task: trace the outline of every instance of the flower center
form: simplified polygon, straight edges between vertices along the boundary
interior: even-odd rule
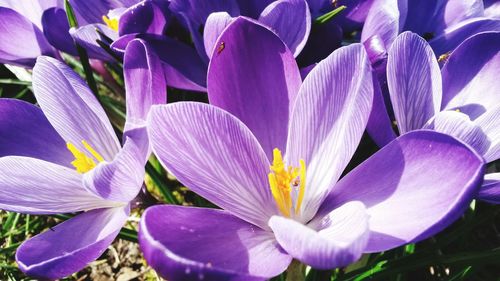
[[[282,157],[281,151],[276,148],[273,151],[273,162],[270,168],[271,171],[268,175],[269,182],[271,191],[278,208],[284,217],[290,217],[292,212],[294,212],[296,216],[299,212],[304,196],[306,181],[305,183],[306,175],[305,161],[301,158],[300,163],[300,167],[294,167],[290,166],[286,167]]]
[[[71,143],[67,143],[68,150],[72,153],[75,158],[76,159],[70,163],[75,167],[77,172],[82,174],[87,172],[91,170],[98,165],[96,164],[95,159],[98,163],[104,161],[104,158],[87,143],[86,141],[82,140],[82,143],[86,150],[90,153],[93,158],[88,156]]]
[[[119,19],[117,18],[109,18],[108,16],[104,15],[102,17],[103,22],[110,28],[115,31],[118,31],[119,23]]]

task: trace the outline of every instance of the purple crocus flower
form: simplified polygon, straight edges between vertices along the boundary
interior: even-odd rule
[[[160,274],[170,280],[263,280],[282,273],[294,258],[315,268],[326,269],[343,266],[355,261],[365,252],[383,251],[433,235],[459,217],[477,191],[484,171],[482,158],[462,143],[449,136],[431,131],[412,132],[397,139],[340,180],[341,175],[357,147],[370,114],[373,93],[370,64],[362,44],[355,44],[339,49],[317,65],[302,83],[293,54],[273,32],[264,26],[240,17],[229,25],[221,35],[216,45],[224,44],[224,50],[214,50],[208,73],[208,92],[211,105],[196,103],[177,103],[152,107],[148,119],[148,129],[153,150],[163,165],[188,187],[225,210],[164,205],[148,208],[141,219],[139,240],[146,259]],[[174,121],[178,126],[168,126]],[[257,47],[251,42],[259,42]]]
[[[500,158],[500,98],[498,74],[500,70],[500,32],[487,32],[478,34],[468,39],[453,51],[441,70],[432,49],[426,41],[414,33],[406,32],[397,37],[388,53],[387,64],[387,81],[391,107],[394,111],[394,117],[399,133],[403,134],[418,129],[433,129],[456,137],[472,146],[488,162],[492,162]],[[381,147],[389,142],[397,136],[392,128],[392,122],[384,107],[377,107],[377,127],[371,127],[368,131]],[[479,198],[491,202],[500,203],[499,191],[491,189],[499,184],[498,176],[491,175],[485,183],[488,193],[479,192]],[[384,104],[380,101],[379,106]]]
[[[99,257],[114,239],[127,219],[131,208],[130,202],[136,197],[142,185],[144,177],[144,165],[149,155],[149,150],[144,121],[150,105],[165,102],[165,83],[157,58],[153,57],[143,42],[135,40],[127,48],[124,65],[127,91],[127,122],[122,145],[121,146],[102,107],[80,77],[64,64],[50,57],[39,57],[33,71],[33,90],[40,108],[19,100],[0,98],[0,209],[31,214],[50,214],[83,212],[51,229],[24,242],[17,250],[16,259],[21,270],[33,277],[54,279],[61,278],[82,269],[85,265]]]

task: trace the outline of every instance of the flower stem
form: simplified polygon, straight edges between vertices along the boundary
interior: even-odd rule
[[[296,260],[293,260],[289,266],[286,271],[286,281],[304,281],[305,279],[305,265]]]

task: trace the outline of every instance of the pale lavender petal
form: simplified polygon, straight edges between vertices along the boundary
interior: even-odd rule
[[[96,30],[98,29],[109,38],[112,40],[116,40],[118,36],[116,32],[105,25],[101,24],[90,24],[92,25],[87,25],[77,28],[70,28],[70,34],[75,41],[87,51],[89,57],[95,59],[106,61],[114,61],[114,58],[109,54],[98,44],[96,40],[100,40],[106,42]]]
[[[389,48],[402,29],[406,16],[406,12],[405,1],[391,0],[375,0],[366,18],[361,35],[361,42],[365,41],[371,37],[377,35],[384,41],[385,48]]]
[[[24,242],[18,249],[16,253],[16,260],[20,269],[29,276],[37,278],[50,279],[57,279],[65,277],[82,269],[89,263],[98,258],[107,248],[115,238],[128,217],[129,211],[129,207],[120,207],[118,208],[101,209],[91,211],[81,214],[58,225]]]
[[[492,18],[500,18],[500,1],[496,0],[485,0],[483,1],[484,5],[484,16]]]
[[[443,108],[448,109],[458,109],[462,112],[470,116],[473,121],[480,115],[498,105],[500,97],[500,79],[498,79],[498,75],[500,68],[500,32],[491,32],[489,33],[481,33],[470,38],[458,47],[450,56],[447,62],[442,69],[443,83]]]
[[[491,31],[500,31],[500,19],[484,18],[473,18],[471,19],[465,20],[448,28],[444,30],[442,34],[436,37],[429,41],[429,43],[433,49],[437,56],[439,56],[453,50],[468,38],[474,35],[482,32]]]
[[[164,1],[145,0],[127,9],[119,18],[119,35],[138,33],[149,33],[161,35],[168,21],[168,2]]]
[[[39,57],[33,71],[33,87],[35,96],[39,104],[47,118],[52,125],[65,141],[71,143],[81,151],[87,151],[81,141],[85,141],[108,161],[112,160],[119,149],[120,145],[109,120],[98,101],[82,79],[70,68],[65,64],[54,59],[46,57]]]
[[[239,219],[226,211],[220,210],[166,205],[149,207],[142,217],[140,225],[139,240],[141,248],[147,261],[161,276],[170,280],[210,280],[214,281],[229,280],[263,280],[279,274],[285,270],[292,258],[281,249],[271,233]]]
[[[470,120],[468,116],[462,113],[454,111],[444,111],[439,113],[431,119],[429,123],[424,126],[425,129],[431,129],[454,137],[468,144],[476,150],[480,155],[484,155],[490,146],[490,142],[487,136],[480,126]]]
[[[0,6],[9,8],[14,10],[25,17],[39,28],[42,29],[42,23],[41,21],[43,12],[49,8],[56,7],[63,8],[64,4],[63,0],[41,0],[36,1],[16,0],[0,0]]]
[[[15,156],[0,157],[0,209],[17,212],[39,214],[68,213],[91,209],[113,206],[114,203],[110,201],[107,202],[96,196],[91,194],[82,186],[81,177],[74,169],[69,168],[34,158]]]
[[[126,92],[126,108],[127,114],[126,118],[125,131],[134,128],[144,126],[147,115],[152,105],[157,104],[165,104],[167,93],[166,78],[164,74],[162,65],[157,55],[154,53],[146,42],[140,39],[134,39],[127,45],[124,57],[124,77]]]
[[[387,79],[390,96],[397,124],[401,135],[409,131],[422,128],[425,123],[440,110],[442,95],[442,86],[440,69],[435,56],[432,50],[425,40],[416,34],[409,32],[404,32],[395,40],[388,52],[387,73]]]
[[[292,54],[281,40],[269,29],[247,18],[239,17],[232,22],[220,36],[209,66],[208,75],[208,94],[210,103],[227,111],[239,118],[253,133],[257,138],[267,155],[272,160],[272,152],[275,147],[285,151],[289,114],[301,83],[300,72]],[[259,42],[256,49],[255,42]]]
[[[259,21],[272,29],[288,47],[295,57],[302,51],[307,41],[311,28],[311,16],[306,0],[279,0],[272,3],[264,9],[259,18]]]
[[[365,51],[361,43],[352,45],[338,49],[327,58],[319,63],[306,78],[299,92],[290,123],[286,157],[288,165],[299,167],[299,160],[304,159],[307,169],[306,189],[301,211],[300,221],[305,222],[312,218],[329,190],[338,179],[354,153],[365,129],[371,109],[373,94],[371,67]]]
[[[118,8],[123,8],[128,6],[124,4],[132,4],[130,3],[124,3],[124,1],[116,0],[97,1],[79,0],[69,0],[72,7],[75,11],[79,19],[83,19],[83,22],[79,21],[80,26],[88,24],[99,23],[103,23],[103,16],[108,15],[108,11]],[[135,1],[129,1],[135,4],[140,0]]]
[[[64,141],[55,130],[39,108],[29,103],[20,100],[10,99],[0,99],[0,157],[7,156],[25,156],[39,159],[65,166],[72,167],[70,163],[74,160]]]
[[[235,117],[214,106],[198,103],[172,103],[164,106],[153,106],[148,117],[148,129],[153,151],[165,168],[171,172],[185,185],[195,192],[237,216],[266,229],[268,218],[278,212],[268,184],[269,162],[265,154],[256,139],[246,126]]]
[[[500,105],[497,105],[496,107],[489,110],[484,114],[475,120],[475,122],[481,129],[487,137],[490,142],[490,145],[488,149],[483,155],[487,162],[492,162],[496,160],[500,159]]]
[[[369,224],[371,232],[366,252],[374,252],[385,251],[408,243],[420,241],[441,231],[459,217],[468,206],[480,187],[484,171],[484,163],[483,158],[461,142],[447,135],[432,131],[418,130],[403,135],[387,145],[344,177],[332,190],[323,204],[318,217],[350,201],[360,201],[364,203],[370,216]]]
[[[13,64],[25,67],[33,67],[38,56],[45,55],[55,56],[54,50],[47,41],[42,32],[37,26],[22,15],[11,9],[0,6],[0,63],[6,63]]]
[[[226,12],[218,12],[210,14],[206,21],[203,34],[204,44],[205,50],[208,58],[211,58],[215,46],[218,38],[225,28],[232,22],[233,18]]]
[[[477,198],[483,201],[494,204],[500,204],[500,173],[490,173],[492,174],[487,174],[485,175],[483,184],[480,190],[479,191]]]
[[[73,39],[69,33],[70,28],[65,10],[61,8],[54,7],[46,10],[43,14],[42,19],[43,31],[45,36],[50,44],[55,47],[59,50],[75,56],[78,54]]]
[[[369,217],[363,204],[359,202],[349,202],[334,210],[325,216],[314,221],[308,225],[304,225],[294,220],[279,216],[273,216],[269,221],[269,225],[273,231],[279,244],[292,256],[296,259],[316,269],[331,269],[346,266],[354,262],[360,258],[368,241],[369,235],[369,229],[368,225]]]

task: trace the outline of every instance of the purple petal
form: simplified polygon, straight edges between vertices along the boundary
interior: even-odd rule
[[[107,15],[109,11],[118,8],[128,7],[124,4],[132,4],[130,3],[122,3],[126,1],[115,0],[99,1],[77,0],[69,0],[72,7],[75,11],[79,19],[83,19],[83,21],[79,21],[80,26],[88,24],[99,23],[103,23],[103,16]],[[128,1],[134,4],[140,0],[134,1]]]
[[[33,67],[38,56],[45,55],[55,56],[54,50],[47,41],[42,32],[37,26],[22,15],[12,9],[0,7],[0,63],[6,63],[13,64],[25,67]]]
[[[98,29],[103,33],[109,38],[113,40],[117,40],[117,33],[105,25],[101,24],[94,24],[90,25],[86,25],[78,28],[77,29],[73,28],[70,29],[70,34],[75,41],[87,51],[89,57],[95,59],[106,61],[114,61],[114,58],[103,49],[96,41],[97,40],[106,41],[97,33],[96,29]]]
[[[200,103],[173,103],[165,106],[153,106],[148,117],[148,129],[153,151],[165,168],[171,172],[184,184],[192,190],[214,203],[241,218],[262,227],[267,229],[267,219],[278,212],[268,184],[269,162],[258,142],[246,126],[233,116],[216,107]]]
[[[444,30],[442,34],[436,37],[429,41],[429,43],[433,49],[437,56],[439,56],[453,50],[468,38],[476,34],[487,31],[496,31],[500,30],[500,19],[482,18],[474,18],[467,20],[463,21]]]
[[[307,41],[311,28],[311,16],[306,0],[279,0],[272,3],[264,9],[259,18],[259,21],[272,29],[288,47],[295,57],[302,51]]]
[[[132,34],[123,36],[111,45],[113,49],[119,52],[124,52],[127,45],[130,41],[137,38],[143,39],[159,58],[163,63],[165,75],[167,78],[167,85],[181,89],[206,92],[206,78],[207,74],[206,65],[199,57],[194,49],[183,43],[164,36],[160,36],[149,34]]]
[[[447,62],[442,69],[443,83],[443,108],[450,109],[458,109],[462,112],[470,116],[473,121],[480,115],[498,105],[500,94],[500,81],[498,78],[498,72],[500,68],[500,32],[491,33],[482,33],[470,38],[458,47],[450,56]]]
[[[275,147],[284,152],[285,147],[289,114],[301,82],[300,73],[294,58],[292,54],[281,40],[269,29],[257,23],[246,18],[239,17],[232,22],[220,36],[209,66],[208,75],[208,92],[210,103],[226,110],[241,120],[256,136],[267,155],[272,159],[272,152]],[[259,42],[256,49],[255,42]]]
[[[489,110],[484,114],[474,121],[481,129],[487,137],[490,142],[490,145],[488,149],[483,155],[487,162],[492,162],[500,158],[500,105],[498,105],[494,108]]]
[[[35,96],[39,104],[47,118],[52,125],[65,141],[70,143],[77,147],[80,151],[87,151],[81,141],[85,141],[108,161],[112,160],[119,149],[120,145],[109,120],[106,115],[102,107],[82,79],[66,65],[54,59],[46,57],[39,57],[33,71],[33,87]]]
[[[426,129],[431,129],[454,137],[468,144],[480,154],[483,156],[490,146],[490,142],[480,126],[471,121],[469,117],[462,113],[454,111],[443,111],[434,116],[430,123],[423,127]]]
[[[158,57],[151,49],[147,43],[140,39],[133,39],[127,46],[124,57],[124,76],[126,92],[126,104],[127,114],[125,127],[125,131],[132,128],[144,126],[147,115],[152,105],[157,104],[166,104],[167,89],[165,77],[161,63]]]
[[[72,169],[52,163],[33,158],[14,156],[7,156],[0,158],[0,197],[0,209],[17,212],[41,214],[68,213],[97,208],[113,205],[113,202],[107,202],[98,197],[91,194],[82,186],[81,179],[81,175]]]
[[[485,175],[483,184],[480,190],[479,191],[477,198],[483,201],[488,202],[494,204],[500,204],[500,173],[490,173],[492,174],[487,174]]]
[[[120,16],[119,23],[119,35],[138,33],[149,33],[161,35],[167,23],[168,19],[167,15],[168,11],[168,3],[159,1],[149,0],[145,0],[129,8]]]
[[[484,16],[492,18],[500,18],[500,1],[496,0],[485,0],[483,1],[484,5]]]
[[[234,280],[262,280],[279,274],[284,271],[291,261],[291,257],[282,251],[271,232],[264,231],[255,226],[241,220],[225,211],[221,210],[176,206],[162,205],[148,208],[142,217],[140,225],[139,240],[141,248],[147,261],[161,276],[170,280],[211,280],[215,281]]]
[[[305,222],[312,218],[328,191],[338,179],[354,153],[364,131],[370,114],[373,95],[373,89],[371,69],[365,50],[361,44],[352,45],[338,49],[327,58],[319,63],[306,78],[299,92],[290,123],[290,130],[288,138],[286,161],[288,165],[299,167],[299,160],[303,159],[307,167],[306,189],[301,211],[301,221]]]
[[[35,24],[38,28],[42,29],[42,23],[41,21],[43,12],[49,8],[56,7],[63,8],[64,4],[63,0],[53,0],[31,1],[7,0],[0,0],[0,6],[9,8],[17,12],[27,18],[31,22]]]
[[[379,147],[383,147],[396,138],[396,135],[392,127],[392,123],[388,114],[380,84],[374,73],[373,78],[374,97],[373,99],[372,110],[370,114],[369,120],[366,128],[367,132],[374,141]]]
[[[94,210],[79,215],[58,225],[53,228],[26,241],[19,247],[16,253],[16,260],[20,269],[28,275],[37,278],[58,279],[69,275],[82,269],[89,263],[98,258],[112,242],[125,222],[128,217],[129,212],[128,207],[124,208],[115,208]]]
[[[373,36],[378,35],[384,43],[385,48],[389,48],[402,29],[402,26],[406,17],[406,12],[405,1],[391,0],[375,0],[368,14],[362,30],[361,38],[361,42],[364,42]]]
[[[441,231],[460,216],[474,197],[482,181],[484,170],[484,162],[481,157],[464,144],[449,136],[432,131],[413,131],[396,139],[349,173],[334,187],[323,204],[318,217],[350,201],[360,201],[364,203],[370,216],[369,224],[371,232],[366,252],[376,252],[388,250],[407,243],[420,241]]]
[[[43,32],[49,43],[58,49],[64,52],[72,55],[77,56],[77,51],[73,39],[70,34],[69,31],[70,28],[65,10],[61,8],[54,7],[49,9],[44,12],[42,18]]]
[[[235,0],[238,4],[240,12],[241,15],[246,16],[253,18],[258,18],[262,11],[275,0]]]
[[[438,63],[432,50],[425,40],[414,33],[409,32],[405,32],[397,37],[388,53],[387,74],[389,92],[400,134],[403,134],[409,131],[422,128],[425,123],[440,110],[442,91],[441,75]]]
[[[7,156],[27,156],[43,160],[65,166],[72,167],[70,163],[74,160],[71,153],[66,148],[66,144],[63,140],[50,124],[39,108],[29,103],[23,101],[12,99],[0,99],[0,157]]]
[[[234,19],[226,12],[218,12],[216,13],[212,13],[207,19],[204,29],[204,34],[203,32],[205,50],[208,58],[211,58],[213,52],[217,42],[218,38],[223,31]]]
[[[273,216],[269,221],[269,225],[273,231],[279,243],[283,248],[287,252],[296,259],[316,269],[331,269],[346,266],[360,258],[368,241],[369,235],[369,230],[368,225],[369,217],[363,204],[359,202],[350,202],[334,210],[324,217],[317,220],[306,226],[294,220],[279,216]]]

